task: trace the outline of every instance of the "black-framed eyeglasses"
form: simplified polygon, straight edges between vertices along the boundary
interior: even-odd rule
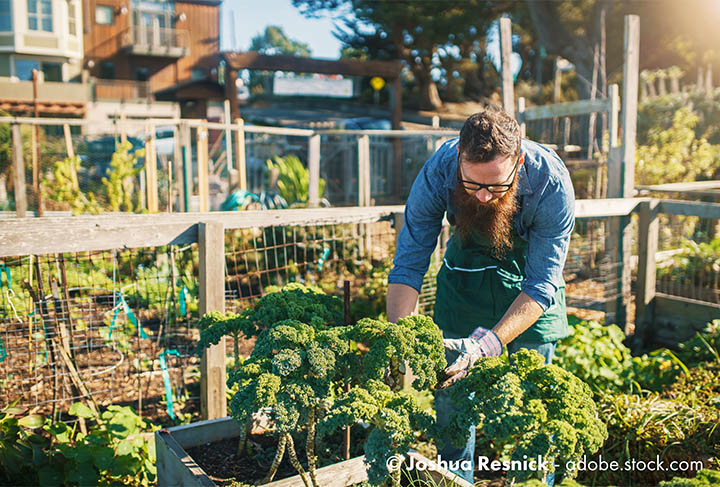
[[[459,181],[468,192],[476,192],[484,188],[490,192],[496,194],[504,193],[511,189],[515,180],[515,175],[519,167],[520,157],[518,157],[514,168],[509,178],[512,181],[508,184],[483,184],[472,181],[461,179]],[[462,168],[460,165],[460,172],[462,175]],[[457,164],[461,164],[459,160]]]

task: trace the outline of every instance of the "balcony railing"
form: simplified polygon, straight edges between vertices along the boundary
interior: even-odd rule
[[[189,55],[189,36],[188,31],[169,28],[160,27],[156,24],[149,26],[142,24],[138,24],[132,26],[121,33],[119,38],[120,42],[120,47],[136,55],[178,58]]]
[[[123,101],[152,101],[152,94],[149,81],[117,80],[92,79],[91,84],[92,88],[91,93],[93,101],[103,100],[114,101],[118,100]]]

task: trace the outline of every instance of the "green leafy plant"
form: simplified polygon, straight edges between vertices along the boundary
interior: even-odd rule
[[[218,341],[227,333],[234,336],[240,332],[249,336],[257,334],[256,344],[250,356],[229,375],[228,386],[237,390],[229,403],[233,417],[245,426],[254,414],[268,410],[276,433],[278,444],[275,457],[264,481],[271,481],[286,453],[307,486],[317,486],[315,445],[322,437],[361,421],[375,427],[364,446],[371,484],[378,485],[390,480],[398,486],[399,473],[387,471],[386,459],[393,455],[405,453],[418,429],[428,429],[435,420],[417,404],[414,396],[402,391],[403,384],[401,378],[407,364],[411,367],[416,378],[413,384],[418,390],[433,387],[446,364],[440,331],[430,318],[420,316],[408,317],[392,323],[364,318],[354,325],[341,325],[340,300],[299,284],[293,284],[264,296],[252,310],[247,310],[238,315],[207,315],[198,350]],[[294,439],[304,434],[307,472],[298,459]],[[244,453],[245,438],[243,433],[238,446],[238,454]]]
[[[707,179],[711,176],[720,158],[720,147],[709,143],[704,137],[698,138],[694,129],[699,121],[699,116],[691,111],[689,107],[681,107],[672,116],[672,126],[667,128],[659,127],[651,127],[648,132],[647,143],[639,145],[637,149],[636,184],[646,185]]]
[[[138,162],[139,158],[144,157],[145,149],[137,150],[131,154],[132,144],[125,142],[118,145],[114,154],[113,153],[107,176],[102,178],[102,183],[107,194],[108,198],[109,211],[117,212],[122,211],[132,212],[136,208],[133,203],[134,187],[134,179],[141,171],[143,167],[138,167]]]
[[[472,423],[492,440],[495,448],[508,460],[521,462],[528,458],[556,459],[558,473],[570,478],[578,472],[564,469],[569,461],[577,462],[582,456],[591,454],[598,450],[607,437],[606,427],[598,417],[597,408],[589,386],[567,371],[555,365],[546,365],[543,357],[535,351],[521,349],[511,357],[509,363],[505,358],[495,357],[482,359],[470,370],[466,378],[453,385],[451,394],[459,409],[450,418],[449,431],[454,443],[461,445],[467,440],[468,428]],[[508,480],[536,477],[542,480],[547,472],[540,470],[514,470],[509,473]]]
[[[284,157],[276,156],[272,159],[266,161],[268,177],[270,182],[269,186],[273,188],[273,183],[279,193],[289,206],[302,206],[306,205],[309,199],[309,181],[310,183],[309,171],[296,155],[288,155]],[[325,187],[325,180],[320,177],[318,194],[322,197]]]
[[[567,370],[587,383],[595,393],[609,391],[626,392],[645,389],[656,391],[668,385],[685,366],[670,350],[662,349],[640,356],[634,357],[631,351],[623,342],[626,334],[614,324],[605,325],[595,321],[571,320],[570,335],[559,342],[556,349],[554,363]]]
[[[98,416],[87,406],[82,403],[74,403],[69,410],[69,415],[93,421],[85,433],[78,428],[78,421],[71,425],[36,414],[24,415],[24,410],[14,407],[7,408],[0,413],[0,476],[13,485],[74,486],[99,485],[139,485],[148,486],[154,484],[156,469],[151,436],[146,437],[154,428],[139,417],[128,407],[110,406]]]
[[[714,470],[699,470],[696,477],[692,478],[676,477],[668,481],[663,481],[658,484],[658,487],[712,487],[720,485],[720,471]]]
[[[81,157],[75,156],[59,160],[54,163],[52,173],[52,179],[48,179],[44,178],[41,185],[46,197],[54,201],[68,204],[71,208],[74,215],[85,213],[98,214],[101,210],[100,206],[92,192],[83,192],[80,188],[78,181],[77,171],[81,168]]]

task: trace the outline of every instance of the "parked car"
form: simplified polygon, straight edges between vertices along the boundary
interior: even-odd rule
[[[358,117],[356,118],[350,118],[342,120],[338,122],[338,128],[346,130],[388,130],[392,129],[392,124],[389,120],[370,117]]]

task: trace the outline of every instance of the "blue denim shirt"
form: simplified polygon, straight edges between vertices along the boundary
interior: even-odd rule
[[[521,199],[521,208],[514,217],[516,230],[521,238],[528,242],[522,290],[539,304],[545,310],[555,303],[555,293],[564,283],[562,274],[575,221],[574,212],[574,191],[568,170],[557,154],[552,150],[530,140],[523,140],[522,149],[525,154],[525,162],[519,167],[516,182],[518,186],[517,197]],[[388,276],[388,282],[406,284],[419,292],[440,232],[445,213],[452,204],[451,195],[457,184],[457,150],[458,138],[448,141],[425,163],[412,186],[405,209],[405,222],[399,236],[393,267]]]

